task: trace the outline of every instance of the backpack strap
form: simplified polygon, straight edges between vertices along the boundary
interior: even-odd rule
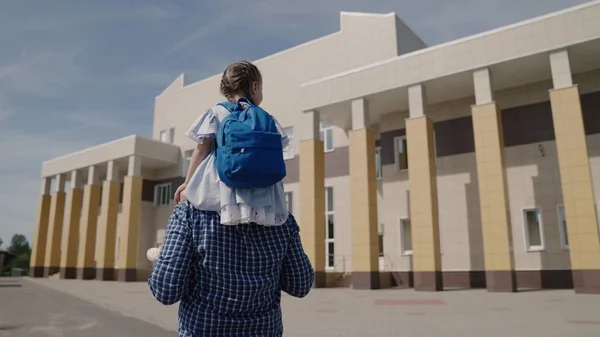
[[[229,111],[232,112],[237,110],[241,107],[241,103],[245,103],[250,106],[254,105],[250,100],[244,97],[240,97],[237,102],[236,102],[227,101],[216,104],[225,108]]]
[[[217,105],[221,106],[228,110],[230,112],[232,112],[236,110],[238,106],[237,104],[229,101],[225,101],[225,102],[218,103]]]

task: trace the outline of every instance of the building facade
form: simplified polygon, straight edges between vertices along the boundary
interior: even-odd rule
[[[359,290],[399,286],[431,291],[447,288],[478,288],[509,292],[522,288],[574,288],[577,293],[600,293],[600,244],[597,200],[600,196],[600,0],[442,45],[428,47],[395,15],[341,13],[341,31],[255,61],[263,74],[265,95],[264,108],[277,118],[293,141],[285,152],[288,174],[284,181],[289,207],[299,220],[303,243],[316,271],[315,287],[351,286]],[[183,135],[191,123],[207,108],[220,101],[219,74],[189,85],[182,74],[156,98],[152,139],[131,136],[42,163],[42,184],[31,264],[31,276],[40,277],[60,273],[62,278],[143,280],[151,270],[144,251],[160,243],[173,205],[173,193],[183,179],[194,144]]]

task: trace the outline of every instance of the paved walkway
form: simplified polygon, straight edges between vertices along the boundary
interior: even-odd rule
[[[111,312],[89,302],[75,297],[69,296],[49,288],[21,279],[0,278],[0,337],[100,337],[111,336],[120,337],[129,336],[136,337],[140,336],[149,337],[172,337],[174,333],[138,319],[126,317],[117,312]]]
[[[449,291],[437,293],[422,293],[408,289],[404,290],[394,289],[371,291],[362,291],[347,289],[315,289],[304,299],[296,299],[285,295],[282,301],[285,329],[285,336],[294,337],[345,336],[376,337],[469,337],[473,336],[500,337],[600,337],[600,296],[590,295],[576,295],[571,291],[534,291],[511,294],[488,293],[484,290]],[[153,299],[145,283],[127,283],[42,279],[28,280],[97,304],[102,307],[155,324],[167,330],[176,331],[177,319],[177,306],[164,307]]]

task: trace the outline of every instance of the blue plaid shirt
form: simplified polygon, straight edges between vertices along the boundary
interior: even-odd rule
[[[283,226],[263,226],[255,224],[243,224],[235,226],[221,225],[218,213],[198,210],[185,202],[176,206],[169,220],[162,249],[152,274],[149,278],[149,287],[154,297],[166,306],[181,301],[179,309],[179,336],[225,337],[230,336],[282,336],[281,290],[295,297],[304,297],[309,293],[314,279],[314,271],[302,247],[297,223],[291,214]]]

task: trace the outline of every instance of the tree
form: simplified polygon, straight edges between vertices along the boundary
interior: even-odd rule
[[[0,237],[0,249],[2,245],[3,243],[3,241]]]
[[[20,234],[16,234],[11,238],[11,243],[7,250],[11,253],[17,256],[15,260],[11,264],[11,268],[20,268],[27,269],[29,265],[30,260],[31,250],[29,243],[24,235]]]
[[[11,243],[7,250],[11,253],[17,255],[25,254],[31,251],[30,246],[25,236],[21,234],[14,234],[11,240]]]

